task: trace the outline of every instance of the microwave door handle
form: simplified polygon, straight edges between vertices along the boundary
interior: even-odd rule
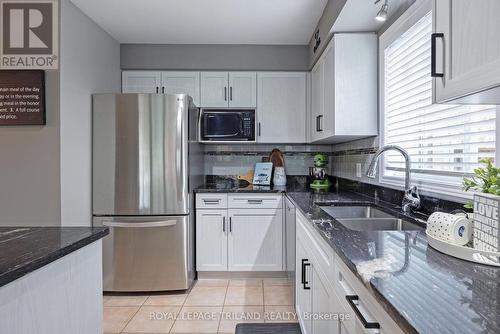
[[[206,135],[203,137],[210,138],[220,138],[233,137],[238,135],[238,133],[234,133],[234,134],[217,135]]]

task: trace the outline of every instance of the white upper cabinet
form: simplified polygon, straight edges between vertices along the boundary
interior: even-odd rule
[[[254,108],[256,105],[256,72],[201,72],[201,107],[212,108],[225,108],[229,107],[236,108]]]
[[[170,94],[188,94],[193,98],[193,102],[196,106],[200,105],[200,72],[169,72],[162,72],[162,92]]]
[[[122,93],[160,93],[161,81],[161,73],[154,71],[122,71]]]
[[[321,57],[317,62],[313,68],[311,72],[311,119],[310,123],[311,127],[311,139],[313,142],[317,140],[321,139],[324,134],[325,129],[321,127],[321,122],[325,114],[324,109],[324,74],[325,58]],[[325,52],[330,48],[331,50],[331,45],[325,51]]]
[[[306,73],[302,72],[259,72],[257,75],[257,87],[258,103],[257,107],[258,129],[258,142],[265,143],[306,143],[306,113],[307,109],[306,100]]]
[[[150,93],[187,94],[191,96],[195,105],[199,107],[200,97],[200,72],[188,71],[181,72],[177,71],[122,71],[122,93]]]
[[[377,60],[377,36],[372,33],[339,33],[334,36],[314,67],[312,71],[311,104],[312,109],[310,123],[311,139],[312,143],[337,143],[365,137],[378,135]]]
[[[435,66],[434,93],[434,99],[436,103],[451,101],[471,103],[500,104],[500,30],[500,0],[434,0],[434,30],[433,41],[435,45],[433,60]]]
[[[208,107],[223,108],[228,107],[229,92],[228,81],[228,72],[201,72],[201,107]]]
[[[233,107],[236,108],[240,107],[244,108],[249,107],[256,107],[256,72],[229,72],[229,107]]]

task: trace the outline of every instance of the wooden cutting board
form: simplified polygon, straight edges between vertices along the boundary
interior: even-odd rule
[[[269,157],[269,161],[273,163],[273,167],[284,167],[284,157],[282,153],[279,149],[276,148],[272,150],[270,155]]]

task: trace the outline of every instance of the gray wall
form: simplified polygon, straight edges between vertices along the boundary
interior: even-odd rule
[[[59,124],[60,120],[59,99],[59,71],[46,71],[45,77],[46,97],[46,110],[47,124],[43,126],[8,126],[0,127],[0,226],[15,225],[30,225],[51,226],[60,224],[60,189],[59,172],[60,166],[59,143]]]
[[[308,46],[308,53],[309,67],[311,68],[326,46],[331,38],[330,30],[345,4],[348,0],[329,0],[319,21],[314,31]],[[314,48],[315,43],[314,34],[319,28],[321,43],[315,53]]]
[[[121,68],[125,70],[140,69],[191,70],[273,70],[278,71],[309,70],[308,46],[304,45],[182,45],[176,44],[164,45],[136,44],[121,44]]]
[[[61,0],[61,7],[61,103],[61,201],[61,219],[62,225],[91,225],[91,94],[96,93],[119,93],[121,88],[119,63],[120,53],[119,43],[99,27],[89,18],[68,0]]]

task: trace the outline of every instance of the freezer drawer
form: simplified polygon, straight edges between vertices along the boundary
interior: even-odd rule
[[[188,216],[138,217],[94,217],[94,226],[106,226],[110,227],[110,233],[103,241],[103,291],[156,291],[188,289],[192,282],[188,258],[192,256],[189,244],[190,225]]]

